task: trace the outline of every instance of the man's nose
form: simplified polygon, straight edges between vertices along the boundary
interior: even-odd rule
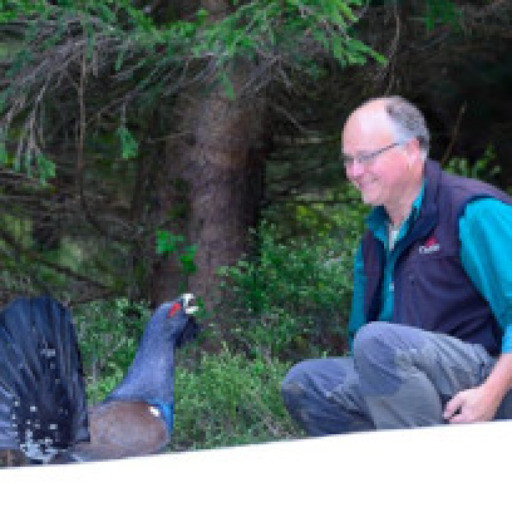
[[[346,166],[346,173],[348,178],[351,179],[356,178],[363,174],[365,169],[364,165],[356,160],[358,159],[354,159],[351,163],[350,165]]]

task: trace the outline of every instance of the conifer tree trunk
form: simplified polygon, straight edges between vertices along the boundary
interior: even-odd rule
[[[253,137],[261,131],[261,112],[258,112],[258,106],[234,104],[220,95],[206,99],[204,103],[203,116],[198,126],[196,143],[191,158],[189,173],[191,214],[189,228],[189,239],[198,244],[197,262],[198,272],[191,276],[189,286],[207,299],[213,298],[217,281],[215,277],[215,271],[219,266],[233,264],[240,258],[246,247],[246,239],[248,228],[256,224],[261,196],[262,160]]]
[[[181,183],[186,192],[188,206],[184,216],[173,223],[175,229],[185,234],[188,243],[198,245],[195,260],[197,269],[184,285],[178,259],[171,257],[160,263],[154,274],[153,301],[160,302],[181,292],[185,288],[203,299],[207,307],[212,307],[217,297],[218,285],[217,269],[221,266],[233,264],[242,256],[247,247],[248,229],[257,223],[261,198],[265,146],[264,142],[265,100],[263,96],[247,96],[241,93],[251,68],[245,63],[236,63],[230,76],[235,93],[235,99],[230,98],[222,85],[208,91],[200,90],[187,92],[181,99],[177,108],[178,136],[170,138],[167,145],[165,179],[160,191],[163,214],[168,216],[175,204],[175,183]]]

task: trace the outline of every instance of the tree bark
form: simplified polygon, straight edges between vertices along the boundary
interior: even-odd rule
[[[246,250],[248,228],[257,224],[262,191],[263,145],[262,140],[263,100],[243,101],[230,101],[221,93],[216,93],[204,101],[196,131],[196,137],[187,177],[191,185],[190,192],[191,217],[189,227],[189,239],[198,244],[197,260],[198,270],[189,281],[190,286],[210,304],[215,297],[217,282],[215,272],[220,266],[234,264]]]
[[[195,263],[198,271],[189,276],[186,288],[202,299],[207,307],[212,308],[217,300],[219,279],[216,274],[219,267],[234,264],[243,254],[247,247],[248,228],[257,224],[260,207],[265,152],[264,129],[265,97],[244,97],[240,93],[249,71],[246,65],[239,64],[230,77],[236,93],[236,99],[229,99],[220,85],[210,92],[198,91],[189,94],[181,100],[179,120],[180,128],[179,136],[171,138],[167,146],[165,178],[169,184],[178,181],[187,182],[188,210],[180,225],[176,222],[174,226],[186,234],[188,243],[197,245]],[[155,273],[154,301],[159,301],[183,291],[182,273],[176,258],[172,257],[161,262]],[[168,186],[161,198],[164,215],[172,210],[175,193]]]

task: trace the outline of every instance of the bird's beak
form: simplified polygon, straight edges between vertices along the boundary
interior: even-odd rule
[[[190,293],[186,293],[182,295],[183,302],[183,306],[184,310],[187,315],[193,315],[197,312],[199,308],[197,305],[193,305],[195,300],[194,294]]]

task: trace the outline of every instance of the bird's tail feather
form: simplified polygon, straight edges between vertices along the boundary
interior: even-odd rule
[[[85,388],[79,351],[75,332],[69,311],[49,296],[30,299],[23,298],[13,301],[0,315],[0,448],[22,449],[30,459],[48,461],[57,452],[68,449],[76,443],[89,440]]]

